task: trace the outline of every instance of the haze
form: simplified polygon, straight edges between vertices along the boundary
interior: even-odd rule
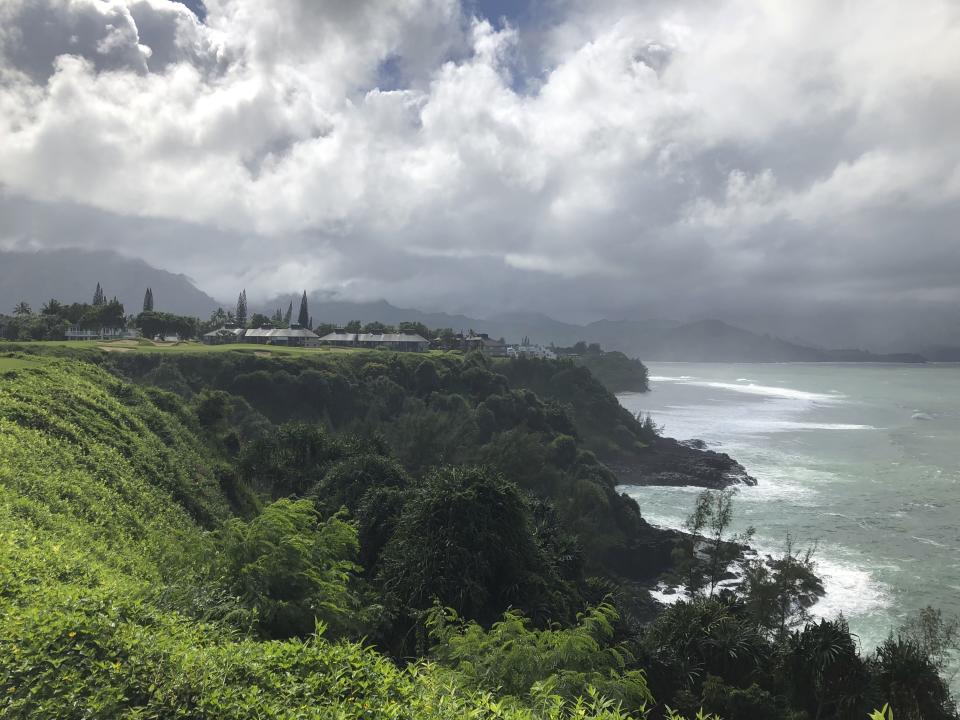
[[[790,336],[803,335],[835,344],[854,328],[875,345],[960,340],[960,163],[960,4],[949,0],[882,1],[540,2],[221,0],[183,4],[161,0],[1,0],[0,19],[0,241],[5,249],[77,247],[115,250],[189,277],[214,297],[232,299],[241,288],[262,299],[307,288],[354,300],[385,298],[398,305],[478,314],[525,310],[581,321],[599,318],[718,317]]]

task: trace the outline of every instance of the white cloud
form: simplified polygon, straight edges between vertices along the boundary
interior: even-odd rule
[[[950,212],[960,193],[960,75],[960,7],[949,0],[890,2],[601,2],[570,3],[543,27],[514,28],[467,16],[454,0],[365,1],[209,0],[204,24],[181,5],[163,0],[8,0],[0,6],[0,183],[8,195],[42,203],[73,203],[105,211],[116,219],[116,231],[101,242],[190,274],[210,289],[240,282],[264,294],[312,283],[351,294],[400,293],[399,300],[485,301],[490,281],[463,279],[477,263],[538,288],[544,310],[590,301],[599,308],[628,307],[660,297],[690,312],[715,309],[709,293],[782,293],[784,267],[826,298],[844,294],[832,281],[867,256],[885,261],[881,274],[893,287],[904,222],[920,222],[930,253],[954,240]],[[124,218],[187,222],[197,240],[165,257],[162,246],[139,247],[124,234]],[[530,298],[506,282],[495,303],[527,308]],[[544,62],[544,72],[525,78],[523,57]],[[33,243],[62,244],[62,238],[32,237]]]

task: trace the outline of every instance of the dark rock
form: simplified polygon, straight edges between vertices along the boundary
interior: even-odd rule
[[[721,489],[735,485],[756,485],[756,480],[748,474],[745,468],[727,454],[705,449],[704,441],[690,441],[680,442],[671,438],[658,438],[652,444],[627,456],[604,458],[605,463],[617,476],[621,484],[647,486],[695,486],[710,489]],[[697,447],[690,447],[691,442],[699,443]]]

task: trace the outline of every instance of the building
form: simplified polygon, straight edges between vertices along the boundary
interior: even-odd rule
[[[348,333],[341,331],[335,331],[319,338],[320,344],[341,347],[356,347],[357,333]]]
[[[203,344],[212,345],[226,344],[240,342],[245,334],[245,329],[233,325],[227,325],[215,330],[204,334],[201,339]]]
[[[362,333],[357,335],[357,345],[360,347],[391,350],[403,352],[422,352],[428,350],[429,342],[419,334],[395,333],[386,333],[380,334]]]
[[[494,357],[504,357],[508,356],[506,343],[501,340],[491,339],[487,333],[480,333],[469,336],[464,339],[464,351],[479,351]]]
[[[317,335],[311,331],[296,324],[292,324],[289,328],[275,328],[268,326],[245,330],[241,340],[246,343],[278,345],[296,347],[305,347],[308,340],[317,339]]]
[[[553,349],[540,345],[529,344],[525,345],[511,346],[507,348],[507,356],[514,358],[525,357],[530,358],[553,359],[557,358],[556,352]]]
[[[396,333],[384,333],[380,334],[368,333],[347,333],[338,331],[319,338],[322,344],[333,346],[388,350],[400,352],[422,352],[427,350],[430,342],[418,334]]]
[[[104,328],[94,329],[82,328],[78,326],[72,326],[66,330],[65,334],[66,340],[105,340],[128,339],[136,339],[140,337],[139,331],[133,329],[121,328]]]

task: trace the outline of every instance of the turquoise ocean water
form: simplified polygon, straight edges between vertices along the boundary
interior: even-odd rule
[[[777,551],[788,532],[801,544],[818,543],[818,569],[826,582],[827,594],[814,611],[829,618],[842,611],[867,651],[916,610],[930,604],[952,614],[960,612],[960,365],[794,364],[721,364],[651,363],[651,393],[618,395],[622,404],[632,411],[649,412],[669,436],[681,439],[698,438],[739,460],[758,481],[757,487],[740,489],[735,507],[737,528],[753,525],[757,532],[754,544],[761,551]],[[679,528],[692,507],[697,488],[627,487],[623,489],[637,500],[646,519],[657,525]]]

